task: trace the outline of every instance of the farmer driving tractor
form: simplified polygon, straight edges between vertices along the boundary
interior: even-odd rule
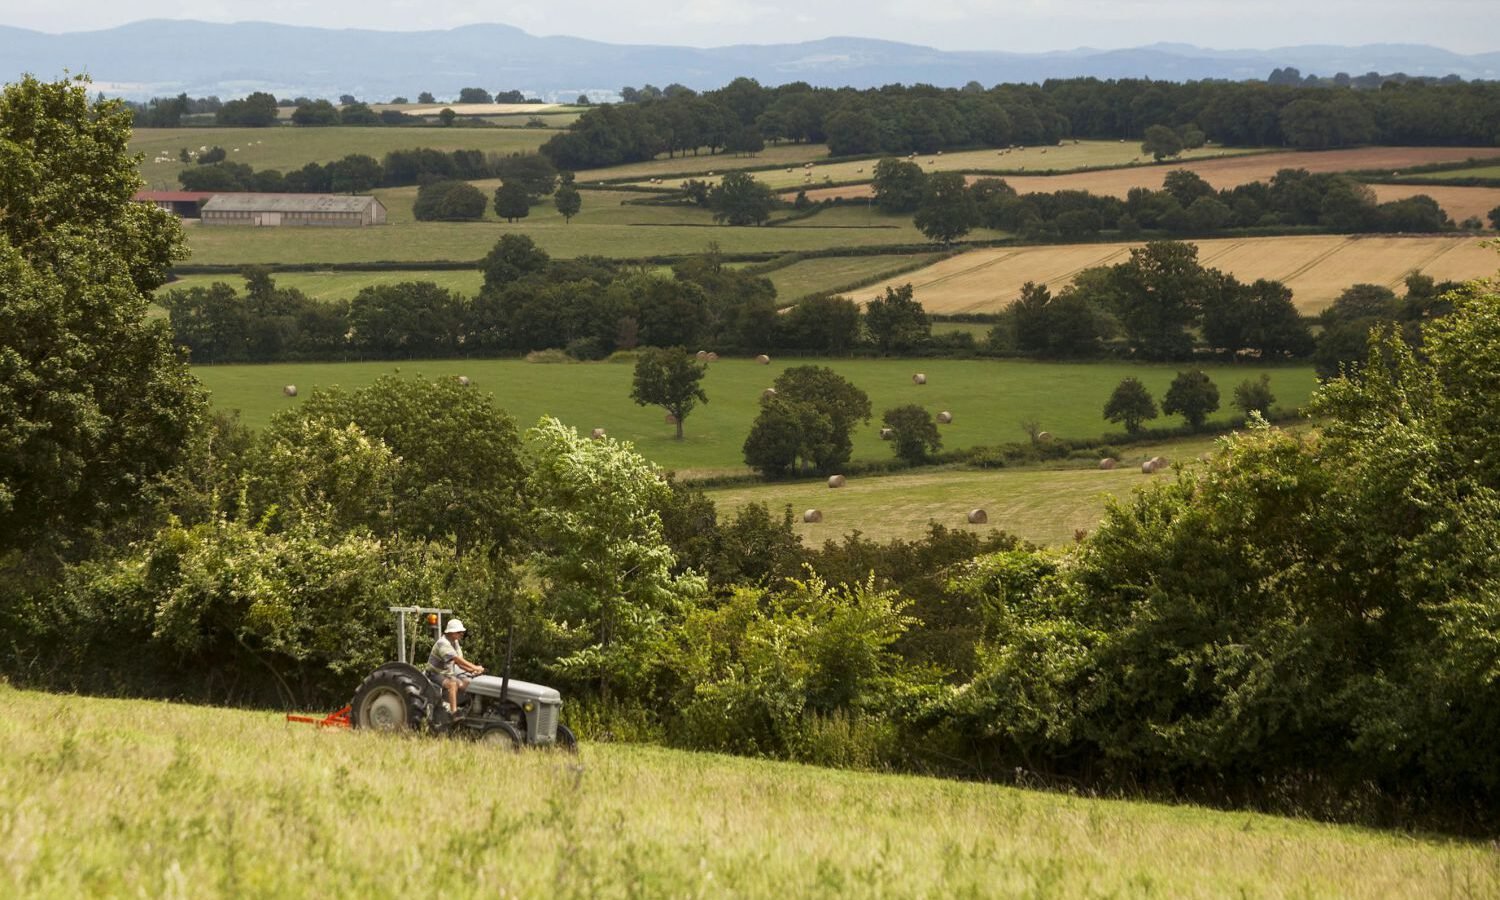
[[[469,678],[484,673],[484,667],[470,662],[462,656],[461,642],[466,630],[461,620],[454,618],[448,621],[443,634],[436,641],[429,656],[428,665],[428,676],[439,683],[446,692],[448,707],[455,717],[459,715],[459,695],[467,689]]]

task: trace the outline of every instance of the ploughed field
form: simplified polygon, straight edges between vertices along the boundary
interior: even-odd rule
[[[1195,240],[1201,264],[1227,271],[1246,283],[1261,278],[1281,281],[1293,290],[1296,304],[1303,313],[1316,313],[1330,304],[1344,289],[1355,283],[1376,283],[1398,289],[1407,274],[1416,269],[1439,280],[1467,280],[1495,273],[1495,253],[1474,236],[1422,236],[1418,237],[1318,235]],[[1116,264],[1128,258],[1129,250],[1141,243],[1103,243],[1009,247],[976,249],[851,293],[860,302],[882,294],[884,287],[912,283],[915,297],[929,313],[997,313],[1017,297],[1025,282],[1044,283],[1056,292],[1084,268]]]
[[[592,741],[587,733],[577,757],[541,752],[514,754],[473,743],[336,731],[286,724],[279,713],[32,693],[0,684],[0,791],[0,895],[19,897],[463,896],[526,897],[740,896],[744,897],[1163,896],[1493,896],[1500,891],[1500,873],[1489,845],[1318,824],[1257,814],[1085,798],[992,785],[849,771]]]

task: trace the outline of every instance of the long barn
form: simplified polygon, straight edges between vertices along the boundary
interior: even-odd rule
[[[357,227],[386,224],[386,209],[374,196],[295,194],[219,193],[213,196],[201,209],[201,220],[204,225],[232,225],[273,227],[280,226]]]

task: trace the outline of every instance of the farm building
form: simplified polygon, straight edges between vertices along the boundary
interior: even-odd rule
[[[355,227],[386,224],[386,209],[374,196],[296,194],[217,193],[202,207],[201,218],[204,225],[293,226]]]
[[[181,191],[139,191],[131,199],[136,202],[153,204],[182,218],[198,218],[203,204],[213,197],[214,193]]]

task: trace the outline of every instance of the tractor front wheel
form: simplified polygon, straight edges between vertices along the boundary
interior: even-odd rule
[[[355,728],[388,731],[405,731],[419,728],[425,716],[426,708],[422,685],[409,673],[382,668],[369,675],[355,692],[350,711],[350,723]]]
[[[496,721],[488,724],[475,735],[475,739],[483,744],[516,752],[520,751],[524,745],[524,740],[519,732],[509,723],[502,721]]]
[[[554,748],[561,751],[574,754],[578,752],[577,738],[567,726],[560,723],[557,726]]]

